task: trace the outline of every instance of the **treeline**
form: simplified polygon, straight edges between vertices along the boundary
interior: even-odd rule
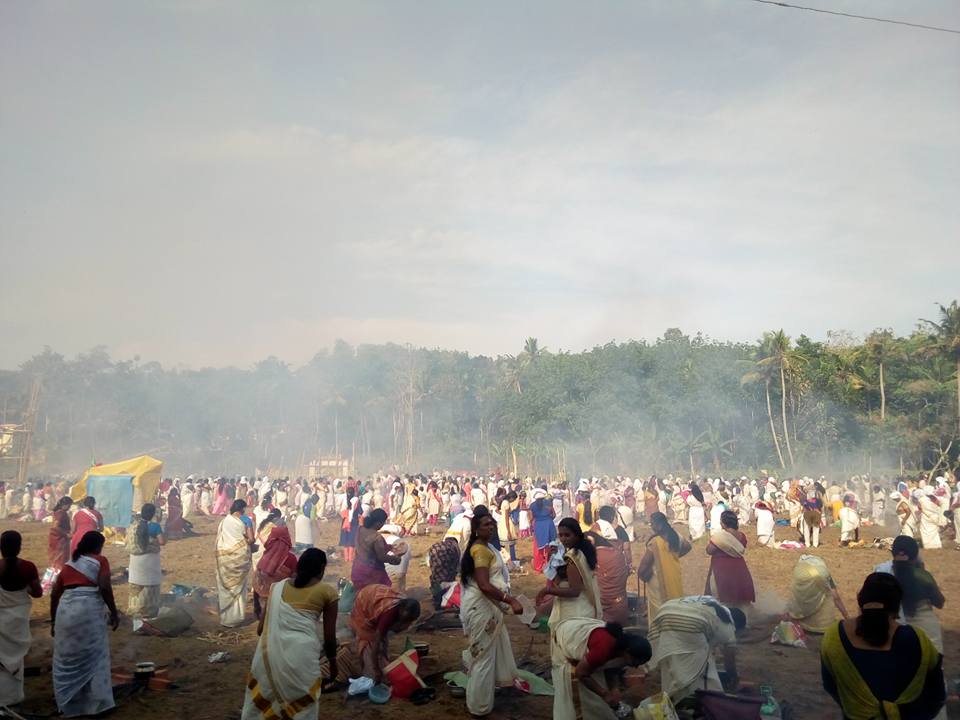
[[[960,309],[955,301],[904,338],[879,329],[861,341],[833,333],[825,343],[772,331],[755,344],[725,343],[671,329],[655,342],[611,343],[582,353],[550,352],[531,337],[517,355],[495,358],[393,345],[350,346],[341,342],[296,369],[273,356],[248,369],[167,369],[153,362],[113,361],[101,347],[70,360],[47,348],[14,371],[0,372],[0,402],[8,422],[18,422],[34,377],[42,381],[31,474],[80,471],[87,463],[147,452],[164,459],[170,472],[251,473],[258,469],[295,474],[317,454],[337,454],[352,460],[360,473],[396,466],[402,469],[502,470],[542,475],[652,472],[741,473],[765,468],[774,473],[836,471],[910,472],[956,464],[960,447]]]

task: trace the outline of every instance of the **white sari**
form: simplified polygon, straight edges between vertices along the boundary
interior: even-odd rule
[[[756,529],[758,545],[774,548],[776,547],[775,534],[775,519],[772,511],[765,508],[756,508]]]
[[[940,527],[946,524],[946,520],[939,506],[928,497],[924,496],[919,499],[919,532],[923,549],[938,549],[942,548],[940,533]]]
[[[232,515],[227,515],[219,525],[216,548],[218,593],[220,624],[227,627],[236,627],[244,622],[247,591],[251,565],[251,556],[245,533],[246,526],[240,519]]]
[[[510,686],[517,676],[517,669],[509,636],[504,624],[504,614],[500,607],[481,592],[473,577],[461,588],[461,601],[460,616],[465,635],[469,638],[468,648],[462,653],[462,659],[468,673],[466,696],[468,710],[475,715],[485,715],[493,710],[496,686]],[[500,554],[494,547],[488,546],[496,558],[498,566],[490,569],[490,583],[500,592],[509,593],[509,574]]]
[[[859,529],[860,525],[860,517],[858,512],[853,507],[845,506],[840,510],[841,530],[841,542],[853,541],[855,536],[855,531]]]
[[[600,601],[600,592],[594,571],[590,569],[581,551],[575,549],[566,551],[565,557],[568,563],[573,563],[582,577],[583,589],[579,595],[573,598],[554,597],[551,613],[548,624],[551,629],[563,621],[572,618],[587,618],[598,619],[602,617],[602,609]],[[567,585],[566,581],[561,581],[557,584],[562,588]]]
[[[898,494],[898,502],[895,509],[900,527],[900,534],[913,538],[917,536],[918,532],[917,521],[916,516],[909,501]]]
[[[722,686],[713,656],[713,647],[732,644],[735,640],[735,629],[732,619],[724,607],[728,622],[722,621],[708,602],[718,604],[715,599],[701,596],[691,596],[666,602],[658,613],[650,629],[649,639],[653,645],[654,653],[650,663],[650,669],[661,668],[661,688],[675,702],[693,695],[697,689],[716,690],[722,691]]]
[[[554,672],[553,678],[554,686],[553,720],[576,720],[580,718],[595,720],[615,720],[616,715],[606,702],[574,677],[575,667],[587,653],[587,647],[590,635],[593,631],[605,627],[605,622],[597,619],[583,618],[576,618],[562,621],[555,629],[555,644],[558,654],[563,660],[562,672]],[[607,687],[602,667],[592,674],[591,677],[602,689]]]
[[[53,661],[53,685],[57,706],[65,716],[92,715],[104,712],[115,706],[112,689],[110,651],[105,614],[106,607],[98,587],[83,586],[66,589],[60,599],[56,615]],[[97,582],[100,569],[100,562],[88,555],[66,563],[93,582]]]
[[[321,686],[322,630],[318,623],[319,615],[315,612],[294,608],[282,599],[282,592],[288,581],[274,583],[271,590],[262,634],[256,648],[247,682],[241,720],[261,720],[267,716],[301,720],[318,717],[317,703]]]
[[[0,707],[18,704],[24,700],[23,682],[24,672],[24,659],[31,647],[31,634],[29,624],[32,604],[26,588],[16,591],[8,591],[0,588]]]
[[[705,513],[703,505],[692,494],[686,498],[687,508],[687,519],[691,540],[695,542],[705,534]]]

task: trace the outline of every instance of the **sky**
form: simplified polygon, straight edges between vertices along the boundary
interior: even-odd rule
[[[960,36],[793,10],[742,0],[482,2],[245,2],[241,0],[152,0],[84,3],[33,1],[0,4],[0,368],[14,368],[47,345],[68,356],[105,344],[115,358],[153,360],[184,367],[248,365],[271,355],[299,364],[338,339],[359,343],[399,342],[485,354],[516,353],[529,335],[551,350],[579,350],[614,340],[655,339],[671,326],[725,340],[748,341],[773,328],[822,339],[830,329],[863,334],[880,326],[904,333],[960,294]],[[953,0],[811,0],[801,4],[960,28],[960,5]]]

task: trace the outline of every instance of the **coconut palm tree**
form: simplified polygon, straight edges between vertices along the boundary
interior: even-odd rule
[[[879,373],[879,388],[881,404],[880,411],[880,419],[883,423],[886,418],[886,397],[885,374],[885,365],[895,350],[895,337],[890,329],[876,330],[866,337],[864,343],[865,349],[873,361],[877,364]]]
[[[920,319],[932,332],[930,338],[932,349],[955,362],[956,370],[957,396],[957,411],[958,433],[960,433],[960,306],[955,299],[948,307],[938,303],[940,317],[938,322],[925,319]]]
[[[769,340],[768,346],[771,354],[763,361],[775,366],[779,375],[781,387],[781,411],[785,442],[791,466],[795,464],[787,421],[787,401],[786,380],[787,376],[793,373],[802,358],[791,350],[791,341],[782,329],[768,334]]]
[[[773,418],[770,388],[776,372],[776,366],[771,360],[773,356],[773,350],[769,332],[761,340],[758,346],[753,352],[753,364],[752,369],[741,377],[741,385],[753,384],[761,381],[764,385],[767,411],[771,434],[778,459],[782,469],[786,467],[778,436]]]

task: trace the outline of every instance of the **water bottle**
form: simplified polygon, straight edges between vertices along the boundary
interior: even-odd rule
[[[760,716],[764,718],[781,718],[780,708],[773,696],[771,687],[767,686],[760,686],[760,694],[763,699],[763,703],[760,709]]]

